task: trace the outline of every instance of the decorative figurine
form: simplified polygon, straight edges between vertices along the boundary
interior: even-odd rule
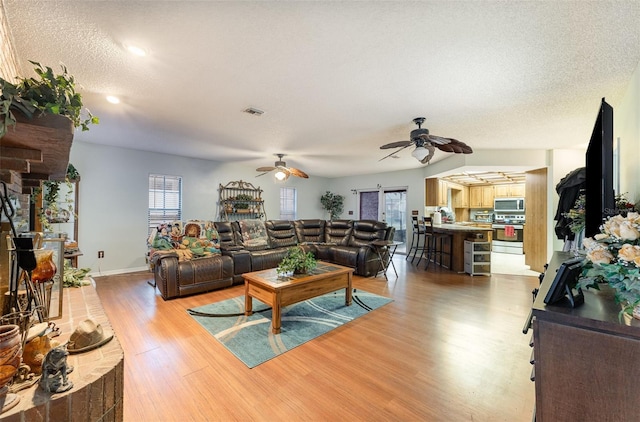
[[[42,375],[40,381],[40,387],[47,392],[55,393],[59,393],[67,391],[73,387],[73,383],[67,379],[67,374],[73,371],[73,367],[67,365],[67,359],[68,353],[64,345],[51,349],[46,355],[42,367]]]

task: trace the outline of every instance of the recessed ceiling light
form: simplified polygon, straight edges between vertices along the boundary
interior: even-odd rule
[[[125,44],[125,48],[131,53],[138,56],[143,57],[147,54],[146,50],[140,47],[133,45]]]
[[[106,98],[108,102],[114,104],[118,104],[120,103],[120,99],[117,97],[109,95]]]

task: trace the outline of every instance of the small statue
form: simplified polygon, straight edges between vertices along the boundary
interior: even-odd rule
[[[46,355],[42,367],[42,375],[40,381],[40,387],[47,392],[55,393],[59,393],[67,391],[73,387],[73,383],[67,379],[67,374],[73,371],[73,367],[67,365],[67,360],[68,352],[65,345],[51,349]]]

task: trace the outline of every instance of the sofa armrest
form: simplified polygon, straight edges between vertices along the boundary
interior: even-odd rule
[[[152,257],[152,261],[154,264],[154,277],[156,285],[164,299],[168,299],[179,296],[179,282],[178,269],[179,262],[177,253],[173,252],[164,252],[162,253],[155,253]]]
[[[233,269],[234,275],[240,275],[252,271],[251,256],[251,252],[241,248],[238,250],[222,249],[222,256],[230,256],[233,260]]]

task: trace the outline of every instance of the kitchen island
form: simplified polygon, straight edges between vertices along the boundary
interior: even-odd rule
[[[433,225],[433,231],[436,233],[442,233],[450,236],[451,248],[451,270],[457,272],[464,272],[464,242],[467,238],[479,241],[491,241],[492,230],[489,224],[459,223],[443,223]],[[445,251],[447,250],[447,246],[445,246]]]

